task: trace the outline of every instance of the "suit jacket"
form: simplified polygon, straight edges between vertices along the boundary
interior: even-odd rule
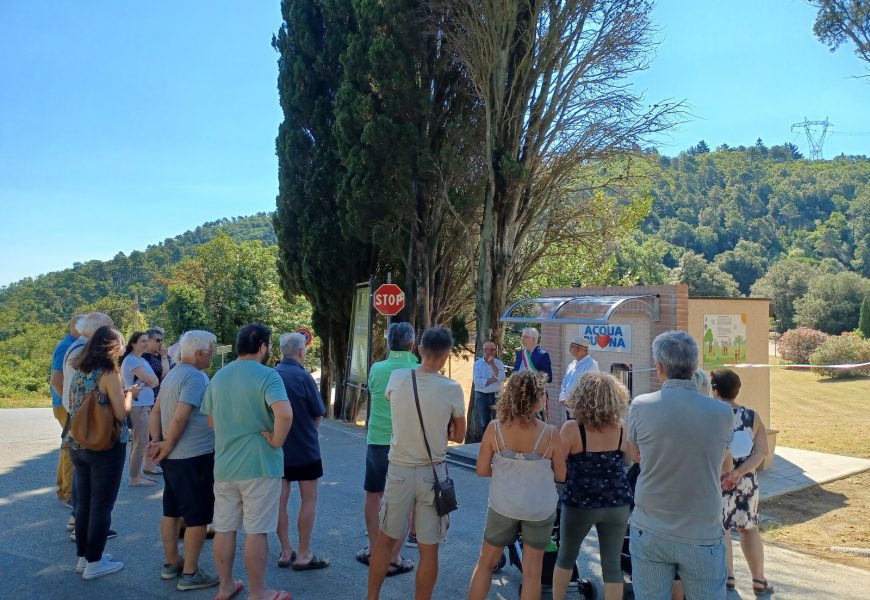
[[[548,377],[548,383],[553,381],[551,361],[548,353],[538,345],[531,353],[531,360],[532,364],[539,372],[546,373]],[[523,350],[521,347],[517,352],[514,367],[514,371],[519,370],[523,363],[523,358],[522,356]]]

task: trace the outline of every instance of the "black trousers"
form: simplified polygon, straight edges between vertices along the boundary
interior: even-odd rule
[[[118,443],[109,450],[99,452],[85,449],[71,450],[70,454],[74,465],[76,492],[75,525],[77,556],[84,556],[88,562],[98,561],[102,557],[111,523],[111,515],[118,493],[126,456],[126,443]]]

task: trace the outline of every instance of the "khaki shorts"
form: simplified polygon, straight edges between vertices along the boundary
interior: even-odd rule
[[[245,533],[274,533],[277,529],[282,482],[282,478],[257,478],[246,480],[214,483],[214,494],[215,498],[213,524],[216,532],[236,532],[244,526]]]
[[[535,549],[544,550],[548,547],[553,531],[553,527],[556,517],[555,510],[550,517],[541,521],[529,521],[514,519],[503,515],[489,508],[487,513],[483,539],[492,546],[503,547],[511,544],[522,532],[523,544]]]
[[[449,525],[449,516],[439,517],[434,506],[434,477],[431,465],[416,467],[404,467],[389,463],[384,494],[381,504],[379,520],[380,529],[393,539],[403,539],[408,530],[410,516],[413,510],[415,521],[415,527],[418,544],[437,544],[446,540],[446,536]],[[446,467],[443,463],[435,466],[439,479],[446,478]]]

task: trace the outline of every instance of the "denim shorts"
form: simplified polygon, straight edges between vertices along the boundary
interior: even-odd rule
[[[371,493],[383,493],[386,485],[387,471],[389,463],[388,457],[390,445],[377,445],[367,444],[366,463],[364,485],[364,491]]]

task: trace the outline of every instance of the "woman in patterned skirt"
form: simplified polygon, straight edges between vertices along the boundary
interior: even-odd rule
[[[758,529],[759,493],[756,470],[763,462],[768,453],[766,427],[756,412],[735,402],[741,386],[740,376],[729,370],[720,370],[712,372],[711,381],[714,396],[730,405],[734,413],[734,436],[731,443],[731,450],[734,460],[734,469],[723,476],[723,526],[726,532],[725,536],[728,576],[726,583],[727,589],[735,589],[736,583],[734,576],[731,530],[737,529],[742,549],[751,573],[753,590],[756,596],[765,596],[774,593],[764,576],[764,554],[763,543]]]

